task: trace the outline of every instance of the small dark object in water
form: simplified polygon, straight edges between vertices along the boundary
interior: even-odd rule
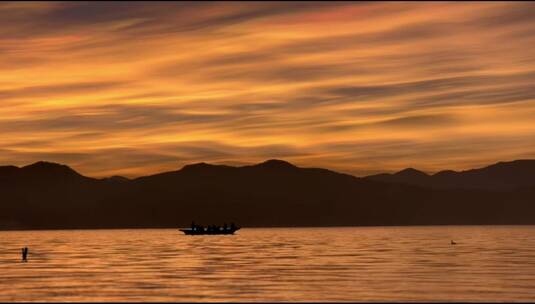
[[[210,225],[205,228],[200,225],[195,225],[193,221],[191,228],[178,229],[183,232],[187,235],[216,235],[235,234],[233,233],[241,228],[232,223],[229,228],[226,224],[222,227],[214,225]]]
[[[25,247],[21,249],[22,253],[22,261],[27,262],[28,249],[29,248]]]
[[[452,240],[451,241],[451,245],[456,245],[457,243]]]

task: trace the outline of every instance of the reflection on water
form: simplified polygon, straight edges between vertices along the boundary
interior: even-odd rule
[[[454,227],[407,227],[242,229],[234,236],[186,236],[174,229],[134,230],[25,231],[0,232],[0,301],[287,301],[505,301],[535,301],[535,227],[458,226]],[[29,262],[21,263],[21,249],[24,245],[29,247]],[[453,238],[458,245],[449,244]]]

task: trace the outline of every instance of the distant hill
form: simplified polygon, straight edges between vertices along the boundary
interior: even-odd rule
[[[81,175],[67,166],[48,162],[40,162],[20,168],[13,166],[0,167],[0,229],[110,228],[157,227],[177,228],[187,226],[193,221],[200,224],[234,222],[244,226],[296,226],[478,224],[535,224],[535,213],[534,161],[526,160],[497,164],[485,168],[459,172],[447,171],[431,175],[410,168],[394,174],[385,174],[360,178],[320,168],[301,168],[281,160],[269,160],[260,164],[238,167],[202,163],[187,165],[179,170],[131,179],[120,177],[96,179]]]
[[[493,191],[506,191],[535,185],[535,160],[517,160],[509,162],[501,162],[482,168],[458,172],[449,170],[445,171],[441,171],[433,175],[429,175],[423,172],[411,168],[403,170],[394,174],[379,174],[366,177],[368,180],[392,183],[396,183],[441,189],[481,189]]]

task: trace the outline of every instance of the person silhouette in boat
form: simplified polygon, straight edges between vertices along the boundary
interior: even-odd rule
[[[228,230],[228,226],[227,223],[224,223],[223,227],[223,231],[226,232]]]
[[[192,230],[195,232],[203,232],[204,229],[202,225],[196,225],[193,221],[192,223]]]
[[[236,226],[233,221],[230,226],[230,228],[232,231],[236,230],[237,227]]]
[[[29,248],[25,247],[21,249],[22,255],[22,261],[27,262],[28,249]]]

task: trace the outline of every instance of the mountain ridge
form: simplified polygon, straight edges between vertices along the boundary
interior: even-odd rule
[[[201,167],[217,167],[234,168],[257,167],[269,167],[273,168],[278,167],[284,168],[317,169],[325,170],[353,176],[357,178],[368,178],[379,175],[404,175],[413,174],[425,176],[435,176],[447,173],[452,173],[456,174],[463,173],[469,173],[477,171],[510,166],[512,165],[517,166],[522,163],[530,165],[530,170],[535,170],[535,159],[520,159],[509,161],[501,161],[488,165],[482,167],[456,171],[457,170],[444,169],[431,174],[412,167],[408,167],[393,173],[381,173],[365,176],[358,176],[346,173],[339,172],[324,168],[310,167],[299,167],[287,161],[278,159],[268,159],[268,160],[254,164],[238,166],[233,166],[221,164],[214,164],[202,162],[187,164],[176,170],[166,171],[132,178],[116,175],[98,178],[87,176],[73,169],[68,165],[50,161],[41,160],[21,167],[13,165],[0,165],[0,173],[4,170],[11,170],[22,169],[26,170],[32,168],[61,168],[75,173],[78,175],[93,179],[100,179],[113,178],[117,177],[130,180],[134,180],[138,178],[179,171],[186,168]]]
[[[502,161],[479,168],[470,169],[461,171],[447,170],[443,170],[431,175],[424,172],[409,168],[393,173],[385,173],[367,176],[363,178],[371,180],[390,183],[397,183],[442,189],[451,189],[455,188],[466,189],[481,189],[502,191],[534,185],[535,175],[535,160],[527,159],[521,159],[506,162]],[[408,170],[412,173],[410,174],[402,174]],[[417,174],[413,172],[421,172]]]
[[[459,225],[482,224],[535,224],[535,184],[518,183],[518,178],[511,178],[511,172],[522,172],[521,177],[531,176],[535,171],[532,167],[533,161],[500,164],[496,167],[490,166],[467,173],[469,177],[484,181],[474,186],[488,185],[492,188],[464,187],[428,187],[417,184],[373,180],[320,168],[302,168],[281,160],[270,160],[258,164],[238,167],[201,163],[186,165],[180,169],[132,179],[118,177],[98,179],[84,176],[65,165],[44,162],[19,168],[12,166],[0,167],[0,229],[57,229],[98,228],[170,228],[190,225],[192,220],[198,223],[220,223],[233,221],[244,226],[357,226],[384,225]],[[411,168],[398,175],[382,175],[426,179],[434,177]],[[496,181],[507,186],[496,192]],[[454,178],[465,173],[452,173]],[[464,182],[467,177],[461,177],[459,184]],[[515,183],[523,187],[510,188]]]

